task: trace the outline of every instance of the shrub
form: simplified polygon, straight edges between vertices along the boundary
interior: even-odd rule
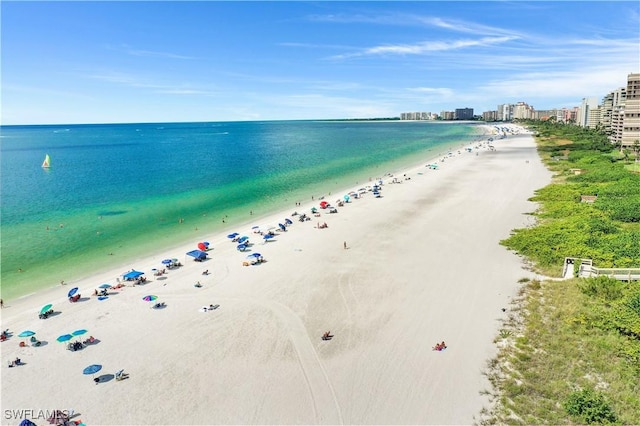
[[[591,297],[598,297],[608,301],[611,301],[619,299],[623,296],[623,292],[624,284],[614,278],[612,278],[605,276],[597,276],[599,277],[585,279],[577,285],[582,293]]]
[[[568,414],[580,421],[587,424],[608,423],[616,422],[616,417],[610,405],[602,393],[596,391],[591,389],[583,389],[583,390],[572,392],[564,403],[564,407]]]

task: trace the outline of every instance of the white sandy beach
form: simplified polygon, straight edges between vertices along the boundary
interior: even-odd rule
[[[472,424],[488,401],[480,392],[490,387],[482,372],[496,350],[493,340],[521,278],[533,276],[518,257],[498,244],[514,229],[531,224],[535,205],[526,200],[538,189],[549,183],[551,176],[538,157],[532,136],[523,133],[493,142],[495,152],[485,146],[471,153],[462,150],[439,164],[438,171],[422,167],[395,174],[400,183],[385,175],[381,199],[368,192],[330,214],[326,211],[301,224],[291,212],[309,212],[313,202],[227,231],[251,236],[252,251],[261,253],[268,262],[254,266],[241,265],[250,251],[240,253],[224,234],[207,236],[212,248],[209,260],[199,264],[184,255],[199,242],[159,251],[104,273],[17,300],[5,301],[1,326],[14,334],[1,344],[2,424],[17,425],[19,409],[36,418],[40,410],[73,409],[86,425],[191,424]],[[131,268],[146,272],[147,284],[112,291],[108,300],[98,301],[91,293],[102,283],[116,284],[116,278]],[[55,340],[59,336],[83,328],[100,342],[73,353]],[[289,216],[294,224],[267,244],[250,230],[252,225],[276,225]],[[150,273],[166,258],[178,258],[185,265],[159,278]],[[39,347],[19,347],[19,332],[32,329],[45,344]],[[97,384],[82,370],[90,364],[102,364],[103,382]],[[39,309],[49,302],[59,314],[43,320],[38,318]],[[152,293],[168,307],[155,310],[141,298]],[[66,293],[76,285],[85,300],[70,304]],[[117,382],[111,375],[123,368],[131,377]],[[6,364],[18,356],[26,364],[10,369]],[[435,343],[445,340],[448,348],[441,352],[431,350]],[[219,309],[202,313],[202,305],[219,304]],[[329,342],[319,338],[328,329],[335,336]],[[317,223],[327,222],[328,229],[316,229]],[[35,419],[36,425],[48,424],[44,418]],[[335,205],[338,194],[325,199]]]

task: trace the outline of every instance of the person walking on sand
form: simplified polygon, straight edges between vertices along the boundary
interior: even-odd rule
[[[4,304],[3,299],[0,299],[0,308],[4,308]]]
[[[344,249],[347,249],[347,245],[346,241],[344,241],[343,246]]]

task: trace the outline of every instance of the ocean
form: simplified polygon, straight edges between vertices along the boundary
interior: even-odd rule
[[[197,240],[196,235],[210,235],[287,208],[294,211],[296,202],[309,202],[331,192],[335,194],[376,177],[412,166],[481,137],[478,126],[460,123],[385,121],[267,121],[263,122],[231,122],[10,126],[0,126],[1,276],[2,298],[7,300],[76,279],[163,247]],[[47,153],[51,156],[51,168],[40,167]]]

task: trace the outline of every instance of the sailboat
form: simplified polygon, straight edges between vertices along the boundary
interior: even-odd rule
[[[50,158],[49,154],[46,154],[45,157],[44,162],[43,160],[42,167],[45,168],[50,168]]]

